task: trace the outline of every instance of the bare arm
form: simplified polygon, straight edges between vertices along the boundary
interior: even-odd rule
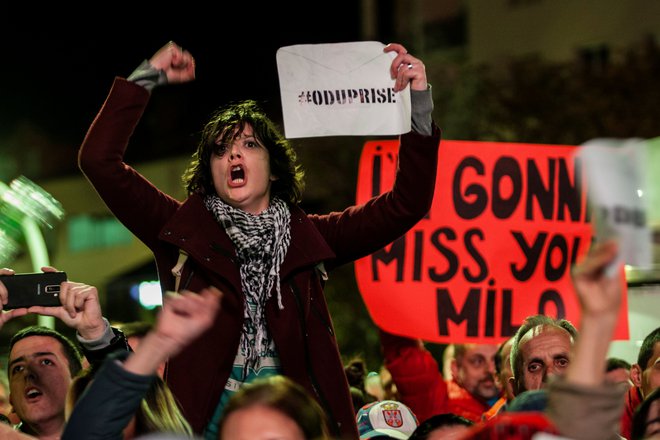
[[[607,386],[604,381],[606,357],[615,327],[621,301],[622,292],[619,272],[612,278],[606,274],[606,267],[616,259],[618,249],[615,242],[608,241],[594,246],[586,258],[573,269],[573,280],[580,303],[582,313],[579,336],[573,348],[573,354],[564,379],[551,383],[549,389],[547,413],[562,435],[572,438],[590,440],[619,440],[618,428],[623,408],[623,387]]]
[[[614,277],[607,276],[605,272],[606,266],[616,258],[618,250],[617,243],[610,241],[595,245],[587,257],[573,269],[573,280],[581,307],[581,318],[579,336],[573,348],[574,354],[566,373],[566,381],[584,385],[601,385],[604,380],[607,354],[612,336],[614,332],[621,302],[622,293],[620,276],[618,272]]]

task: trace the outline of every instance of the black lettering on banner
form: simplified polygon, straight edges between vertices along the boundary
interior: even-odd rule
[[[556,312],[555,319],[561,319],[565,318],[566,314],[565,306],[560,294],[556,290],[552,289],[546,289],[542,294],[539,301],[538,308],[538,313],[544,315],[549,316],[553,316],[548,313],[547,307],[549,303],[554,304]]]
[[[557,281],[562,277],[566,269],[568,262],[568,250],[565,237],[558,235],[554,235],[551,239],[546,253],[545,266],[545,273],[547,281]],[[558,249],[560,257],[558,266],[554,267],[552,263],[553,258],[552,258],[554,251]]]
[[[382,165],[381,161],[382,157],[380,154],[374,154],[373,158],[372,167],[372,172],[371,187],[372,185],[371,197],[377,196],[381,194],[381,189],[380,182],[381,184]],[[382,146],[377,146],[376,151],[377,153],[382,150]]]
[[[477,264],[479,268],[479,272],[475,275],[471,274],[468,268],[463,268],[463,274],[466,280],[473,283],[477,283],[485,280],[488,276],[488,268],[487,263],[473,243],[472,238],[476,236],[483,241],[485,237],[483,231],[479,229],[469,229],[464,236],[464,243],[467,251]]]
[[[399,282],[403,281],[405,248],[405,235],[392,242],[389,253],[385,248],[383,248],[375,252],[371,255],[372,277],[373,281],[379,281],[380,279],[378,271],[378,263],[383,262],[386,266],[393,261],[396,261],[396,281]]]
[[[567,239],[562,235],[554,235],[548,245],[548,250],[546,251],[545,276],[548,281],[556,281],[562,278],[570,265],[575,264],[577,257],[577,252],[580,242],[580,237],[574,237],[571,255],[569,256]],[[556,248],[560,253],[560,258],[558,266],[554,267],[552,263],[553,258],[551,258]]]
[[[515,262],[510,264],[511,272],[515,279],[519,281],[527,281],[534,273],[539,260],[544,243],[548,235],[546,232],[540,232],[535,239],[532,246],[528,246],[522,232],[512,231],[511,232],[525,256],[525,263],[521,269],[516,268]]]
[[[511,231],[511,232],[523,253],[525,257],[525,262],[519,270],[513,262],[510,265],[512,275],[519,281],[527,281],[534,273],[538,265],[541,255],[545,255],[544,275],[546,280],[551,281],[556,281],[562,278],[570,266],[576,262],[578,249],[581,242],[580,237],[573,237],[569,253],[569,243],[566,237],[560,234],[556,234],[552,236],[546,249],[545,244],[548,237],[548,232],[539,232],[535,238],[532,245],[528,245],[522,233],[517,231]],[[559,251],[558,263],[553,265],[553,256]]]
[[[583,191],[581,164],[580,159],[575,159],[573,180],[565,158],[548,159],[548,181],[545,185],[539,169],[534,159],[527,159],[526,175],[523,176],[519,163],[513,156],[501,156],[494,164],[490,193],[492,198],[490,202],[493,215],[499,219],[506,219],[512,216],[519,204],[525,189],[526,191],[525,220],[534,220],[534,200],[537,203],[544,219],[564,220],[568,211],[570,220],[574,222],[581,221],[583,207],[587,210],[582,195]],[[463,190],[466,171],[470,170],[478,176],[485,176],[485,164],[474,156],[465,156],[455,169],[452,182],[452,198],[456,213],[463,219],[474,219],[483,213],[489,202],[489,189],[482,184],[474,182],[467,184]],[[511,185],[511,194],[504,195],[502,184],[508,180]]]
[[[467,330],[466,335],[474,337],[478,336],[479,312],[479,308],[481,296],[481,289],[477,288],[471,288],[468,293],[467,297],[462,309],[458,313],[455,308],[450,294],[447,289],[441,288],[436,289],[437,296],[437,310],[439,330],[439,335],[448,337],[449,333],[448,321],[450,320],[457,324],[467,321]]]
[[[383,161],[383,155],[378,153],[382,153],[383,149],[381,145],[375,146],[375,153],[373,157],[372,167],[371,184],[371,197],[375,197],[381,194],[382,191],[381,184]],[[398,159],[398,155],[391,152],[386,152],[385,157],[389,160],[390,164],[395,164]]]
[[[543,218],[548,220],[553,218],[553,214],[556,210],[556,220],[565,220],[565,214],[568,209],[571,221],[576,222],[580,221],[583,207],[582,196],[582,175],[580,159],[576,158],[574,162],[574,175],[572,180],[565,158],[554,159],[550,158],[548,162],[548,185],[544,186],[542,177],[536,163],[532,160],[528,160],[527,167],[527,193],[525,217],[528,220],[533,220],[533,201],[536,200],[541,211]],[[558,202],[555,209],[554,203],[555,194]]]
[[[430,241],[431,246],[443,256],[446,262],[446,269],[440,271],[435,267],[428,267],[428,276],[431,281],[438,283],[449,281],[456,276],[461,262],[459,257],[461,253],[455,251],[451,244],[459,245],[458,236],[454,230],[448,227],[442,227],[431,232]],[[466,251],[477,265],[476,273],[472,273],[466,265],[463,266],[462,273],[465,279],[472,283],[483,282],[488,276],[488,265],[476,245],[477,240],[484,241],[484,234],[482,230],[475,228],[465,231],[463,238],[463,245]],[[424,274],[423,259],[425,248],[425,231],[418,230],[406,235],[412,235],[413,249],[412,280],[421,281]]]
[[[513,306],[512,293],[513,293],[511,289],[502,289],[502,310],[501,317],[502,315],[501,326],[501,336],[508,337],[513,336],[517,331],[520,325],[516,325],[512,324],[512,310]]]
[[[507,219],[512,215],[519,203],[522,193],[522,174],[517,161],[513,157],[503,156],[498,159],[493,170],[492,185],[492,206],[493,214],[496,218],[503,219]],[[511,196],[507,199],[502,196],[502,180],[506,178],[510,180],[512,187]]]
[[[529,160],[527,164],[527,188],[526,211],[525,217],[528,221],[533,219],[533,200],[536,200],[538,204],[544,219],[552,219],[553,210],[555,171],[555,167],[556,163],[555,159],[549,159],[548,164],[548,184],[545,188],[539,170],[534,161]]]
[[[473,156],[466,156],[459,164],[454,174],[452,188],[452,195],[455,211],[462,219],[473,219],[480,215],[486,207],[488,202],[488,196],[487,192],[482,185],[476,184],[470,184],[465,189],[465,197],[461,192],[461,184],[463,173],[466,169],[470,168],[474,169],[477,174],[483,176],[485,171],[483,163],[477,158]],[[472,198],[473,202],[468,202],[465,198]]]
[[[415,231],[414,234],[413,272],[413,281],[421,281],[422,272],[422,268],[423,248],[424,244],[423,241],[424,235],[422,231]]]
[[[509,337],[515,334],[520,326],[512,323],[512,312],[513,306],[512,289],[508,288],[501,289],[502,317],[499,336],[495,334],[496,313],[498,298],[497,289],[493,287],[495,281],[491,279],[488,283],[490,287],[486,291],[486,301],[485,314],[482,322],[480,314],[480,308],[482,296],[482,289],[477,287],[470,288],[462,308],[458,311],[447,288],[436,288],[436,300],[439,336],[449,336],[449,320],[458,326],[466,320],[466,336],[471,337],[479,336],[479,324],[483,322],[484,336],[490,337],[495,336]],[[546,303],[550,301],[558,305],[557,309],[565,313],[561,299],[548,294],[543,303],[539,305],[539,309],[544,308]]]
[[[570,213],[570,218],[572,222],[579,222],[582,215],[582,162],[577,156],[574,160],[574,171],[573,184],[571,184],[571,179],[565,159],[561,159],[560,162],[558,188],[558,205],[557,209],[558,213],[557,220],[564,220],[565,207]]]
[[[452,228],[443,227],[434,231],[431,237],[431,244],[446,258],[448,267],[446,271],[442,273],[438,273],[434,268],[429,268],[428,272],[429,274],[429,278],[434,282],[439,283],[448,281],[454,277],[458,269],[458,259],[456,255],[453,251],[442,244],[440,237],[444,235],[451,241],[455,241],[457,237],[455,232]]]
[[[487,289],[486,311],[485,328],[485,336],[494,337],[495,315],[496,289]],[[492,279],[489,281],[489,285],[493,286],[494,282]]]

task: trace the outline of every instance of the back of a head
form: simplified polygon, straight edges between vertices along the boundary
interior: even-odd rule
[[[148,433],[150,434],[141,435],[136,437],[132,440],[203,440],[202,437],[193,436],[181,434],[167,433]]]
[[[411,409],[401,402],[392,400],[385,400],[383,401],[373,402],[364,406],[358,410],[356,417],[360,439],[408,439],[418,426],[418,421]]]
[[[193,433],[191,427],[181,411],[174,396],[168,386],[161,378],[157,377],[141,400],[140,405],[136,411],[132,430],[132,434],[136,436],[146,435],[152,433],[167,433],[190,437]],[[89,367],[78,374],[69,387],[66,406],[67,419],[77,402],[92,382],[98,369]]]
[[[142,400],[139,408],[136,413],[135,424],[135,435],[141,435],[154,432],[166,432],[185,435],[192,435],[192,428],[181,411],[174,396],[166,383],[158,376],[152,384]]]
[[[354,409],[355,412],[365,404],[378,400],[373,396],[367,393],[366,386],[367,370],[365,361],[360,357],[353,357],[344,367],[344,371],[348,382]]]
[[[90,366],[80,371],[73,379],[69,386],[66,398],[65,410],[66,418],[68,419],[76,404],[86,389],[92,381],[96,372],[94,367]]]
[[[634,386],[631,376],[632,365],[630,363],[623,359],[615,357],[610,357],[606,359],[605,378],[605,383],[609,384],[613,384],[621,387],[627,389]]]
[[[631,370],[631,364],[625,360],[620,358],[613,357],[609,357],[606,361],[606,372],[614,371],[615,370],[620,369]]]
[[[499,345],[494,358],[496,374],[499,375],[503,372],[506,364],[509,363],[510,366],[510,353],[514,340],[513,336],[508,339]]]
[[[344,371],[348,380],[349,386],[355,387],[361,390],[364,390],[364,381],[367,374],[366,364],[362,359],[357,357],[350,360],[344,367]]]
[[[638,355],[637,363],[642,369],[646,369],[649,361],[653,355],[655,346],[656,343],[660,342],[660,326],[649,333],[644,339],[640,348]]]
[[[532,440],[536,434],[540,432],[558,435],[558,432],[551,422],[547,419],[543,413],[537,412],[531,412],[513,413],[505,412],[494,417],[483,423],[476,424],[460,439],[465,440]]]
[[[641,440],[655,438],[660,438],[660,388],[657,388],[649,394],[635,410],[632,421],[631,440]]]
[[[451,413],[444,413],[432,416],[421,422],[409,438],[409,440],[427,440],[434,432],[442,432],[442,438],[448,438],[451,434],[451,438],[461,432],[465,431],[474,425],[474,422],[464,417]]]
[[[301,430],[306,440],[318,440],[329,439],[327,420],[324,412],[318,403],[303,387],[284,375],[276,375],[255,380],[242,386],[229,400],[223,411],[223,415],[219,427],[219,440],[232,440],[223,436],[223,429],[232,415],[242,410],[258,407],[266,407],[276,411],[293,421]]]
[[[4,370],[0,370],[0,414],[4,415],[11,413],[11,404],[9,400],[10,389],[8,377],[8,373]]]
[[[145,321],[131,321],[127,322],[113,322],[112,326],[122,331],[122,332],[126,338],[133,337],[142,337],[146,336],[149,331],[153,328],[153,324],[149,322]]]
[[[527,390],[520,393],[509,403],[506,410],[510,412],[524,412],[537,411],[541,412],[546,409],[548,400],[548,393],[547,389],[539,389],[537,390]]]

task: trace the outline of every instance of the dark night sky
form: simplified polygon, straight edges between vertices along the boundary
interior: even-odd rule
[[[176,130],[187,135],[199,129],[213,109],[229,100],[257,99],[276,120],[281,110],[275,53],[279,47],[289,45],[354,41],[360,39],[359,1],[282,3],[261,5],[254,2],[234,2],[234,6],[219,8],[180,6],[171,10],[163,3],[154,14],[140,14],[127,4],[105,9],[101,3],[94,14],[79,10],[80,19],[65,11],[40,11],[38,18],[24,13],[4,14],[0,21],[0,154],[20,152],[28,132],[37,133],[47,149],[59,150],[69,163],[75,160],[75,151],[107,93],[115,75],[126,76],[144,59],[149,57],[170,39],[192,52],[196,60],[198,78],[191,84],[160,89],[148,110],[160,116],[163,131]],[[171,145],[162,148],[163,155],[173,154]],[[161,112],[157,108],[162,104],[163,108],[178,106]]]

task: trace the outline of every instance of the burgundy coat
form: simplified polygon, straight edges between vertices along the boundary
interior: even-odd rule
[[[180,248],[189,254],[181,279],[181,288],[197,291],[211,284],[224,292],[221,308],[213,327],[167,364],[166,379],[196,433],[202,433],[212,415],[229,375],[238,347],[242,325],[244,300],[234,246],[224,230],[206,209],[200,196],[193,193],[182,203],[161,192],[135,170],[123,162],[125,148],[149,100],[149,93],[142,87],[117,77],[108,96],[87,134],[79,152],[80,168],[114,215],[154,253],[162,290],[173,290],[175,281],[170,269],[176,264]],[[323,281],[316,266],[323,261],[327,269],[364,257],[397,239],[418,222],[430,209],[434,191],[440,133],[434,125],[433,136],[423,136],[412,132],[401,136],[399,171],[393,190],[362,205],[326,215],[308,215],[296,207],[291,207],[291,242],[280,272],[283,309],[278,309],[275,294],[266,305],[267,325],[276,345],[284,374],[304,386],[320,403],[341,438],[358,438],[352,403],[323,289]]]

